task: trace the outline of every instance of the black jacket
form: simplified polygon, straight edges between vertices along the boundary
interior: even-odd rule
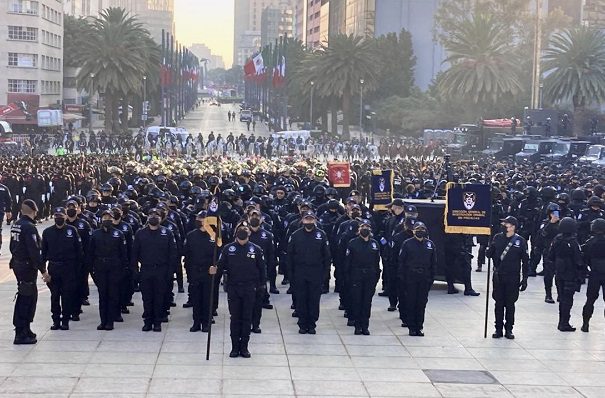
[[[503,233],[498,233],[493,239],[486,251],[486,256],[493,259],[494,265],[494,274],[503,277],[520,278],[527,279],[529,268],[529,256],[527,250],[527,243],[525,239],[517,234],[509,238]],[[503,259],[501,259],[502,254],[508,246],[509,242],[513,242]]]
[[[83,252],[81,239],[76,228],[70,225],[66,224],[61,229],[54,225],[45,229],[42,234],[42,261],[47,262],[63,262],[80,265],[83,258]]]
[[[176,240],[172,232],[166,227],[161,226],[157,229],[152,231],[150,227],[146,227],[138,231],[135,236],[132,250],[131,265],[133,269],[137,269],[137,264],[141,263],[141,270],[148,266],[153,267],[167,267],[176,270],[176,266],[179,259]]]
[[[415,238],[410,238],[403,242],[399,255],[399,268],[398,272],[400,277],[404,279],[412,277],[425,277],[434,280],[437,261],[435,244],[431,240],[427,239],[420,241]]]
[[[218,263],[220,271],[228,276],[227,283],[228,287],[236,286],[240,285],[257,287],[264,286],[266,280],[266,276],[265,272],[266,268],[262,249],[250,241],[243,245],[236,242],[225,245],[222,251]]]
[[[327,236],[323,230],[316,228],[309,232],[302,227],[293,233],[288,242],[287,257],[288,264],[293,276],[315,281],[322,280],[330,266],[331,258]]]
[[[37,269],[42,273],[46,273],[46,268],[45,264],[42,260],[40,251],[41,243],[40,237],[32,219],[26,216],[20,216],[22,217],[11,226],[11,230],[10,251],[12,255],[10,262],[10,268],[24,267],[25,266]]]

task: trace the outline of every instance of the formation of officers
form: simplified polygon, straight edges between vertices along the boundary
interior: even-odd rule
[[[359,190],[341,191],[329,186],[323,174],[311,172],[303,176],[283,175],[273,179],[246,171],[232,178],[230,187],[213,174],[192,182],[184,176],[174,181],[159,169],[152,179],[113,167],[110,172],[111,183],[93,184],[86,195],[72,195],[63,199],[50,213],[55,223],[38,234],[34,221],[40,219],[38,203],[28,198],[19,202],[20,217],[11,225],[11,266],[19,283],[14,313],[15,344],[36,344],[36,336],[30,329],[37,303],[36,273],[40,272],[51,293],[52,330],[68,330],[71,322],[77,322],[89,302],[89,276],[98,289],[99,330],[110,331],[130,313],[134,293],[140,291],[143,304],[143,332],[160,332],[175,306],[175,280],[178,293],[185,293],[185,280],[188,285],[186,308],[192,308],[192,332],[208,332],[217,314],[221,281],[227,294],[232,344],[231,357],[250,357],[249,344],[251,333],[261,333],[262,309],[272,309],[270,295],[278,294],[277,275],[283,275],[282,284],[292,296],[292,316],[298,319],[299,334],[317,334],[321,295],[328,293],[332,276],[346,321],[356,335],[370,335],[371,304],[378,284],[382,280],[382,296],[388,297],[388,312],[396,312],[411,336],[424,336],[424,316],[429,294],[436,275],[438,249],[445,251],[448,294],[458,294],[454,281],[462,281],[466,296],[478,296],[470,282],[473,236],[448,235],[442,248],[437,248],[416,207],[397,195],[387,209],[368,208]],[[579,200],[577,190],[568,194],[552,187],[523,187],[523,194],[507,196],[507,187],[493,180],[493,238],[479,240],[478,272],[488,257],[494,264],[495,337],[513,338],[515,304],[521,291],[526,290],[528,277],[544,275],[545,301],[553,304],[553,280],[559,308],[559,331],[574,331],[569,318],[574,295],[588,275],[587,302],[584,307],[582,331],[587,332],[599,290],[605,286],[605,223],[598,186],[590,191],[592,197]],[[5,213],[15,206],[4,203]],[[541,262],[544,270],[536,272]]]

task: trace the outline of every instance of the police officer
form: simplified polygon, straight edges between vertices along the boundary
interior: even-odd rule
[[[40,248],[40,238],[34,223],[38,210],[36,203],[30,199],[25,199],[21,207],[21,217],[11,227],[10,251],[12,256],[9,265],[15,275],[18,287],[13,316],[13,324],[15,328],[15,335],[14,344],[33,344],[37,343],[36,336],[30,329],[30,325],[34,318],[37,303],[38,293],[36,282],[37,271],[41,272],[44,283],[51,283],[51,278],[41,257]]]
[[[554,264],[549,259],[548,253],[549,253],[552,242],[559,232],[559,222],[561,214],[559,205],[551,202],[547,208],[548,218],[542,222],[539,232],[537,235],[538,238],[536,243],[539,247],[543,260],[543,269],[545,293],[545,302],[547,303],[554,304],[555,302],[552,297],[552,289],[554,274]]]
[[[128,304],[130,303],[134,292],[134,287],[133,270],[129,268],[123,270],[123,272],[120,278],[119,288],[120,294],[120,310],[121,314],[129,314]],[[122,232],[124,236],[126,243],[127,262],[131,265],[131,256],[133,241],[133,232],[131,226],[123,220],[123,213],[121,207],[115,207],[111,209],[113,219],[112,222],[112,227]],[[123,317],[120,314],[116,319],[117,322],[123,322]]]
[[[12,219],[12,212],[13,202],[10,190],[6,185],[0,183],[0,228],[2,227],[5,217],[7,221]],[[2,238],[0,233],[0,250],[2,245]]]
[[[126,250],[126,242],[123,234],[112,227],[113,223],[113,216],[110,210],[104,210],[101,214],[101,228],[92,232],[87,253],[87,261],[94,281],[98,288],[99,300],[99,311],[101,321],[96,330],[113,330],[115,320],[119,315],[120,308],[119,303],[119,283],[121,275],[128,266]]]
[[[428,301],[428,294],[434,280],[436,265],[436,252],[434,243],[427,238],[428,232],[424,223],[420,222],[416,222],[413,227],[414,237],[406,240],[402,245],[399,256],[399,273],[402,284],[399,291],[405,291],[407,324],[410,336],[424,336],[423,329],[426,305]]]
[[[588,238],[590,234],[590,225],[593,220],[600,218],[605,218],[605,213],[602,209],[603,204],[603,200],[597,196],[593,195],[588,199],[587,203],[587,207],[583,209],[580,213],[577,218],[578,224],[578,241],[583,244]]]
[[[389,206],[391,214],[384,222],[384,232],[382,240],[381,238],[381,243],[384,247],[385,255],[385,260],[388,259],[390,250],[392,245],[392,240],[396,232],[395,230],[403,221],[405,217],[404,208],[404,201],[400,198],[395,198]],[[393,270],[395,275],[392,275],[391,269],[389,267],[385,267],[385,273],[383,281],[384,289],[389,297],[396,296],[397,289],[395,286],[396,282],[396,268]],[[393,307],[392,302],[390,307]]]
[[[188,233],[186,239],[184,246],[184,266],[187,273],[188,285],[190,297],[190,302],[193,308],[193,325],[190,329],[191,333],[199,331],[208,332],[210,316],[209,311],[209,303],[212,285],[212,275],[216,273],[216,267],[213,262],[218,249],[215,241],[209,233],[204,229],[204,221],[208,213],[204,210],[196,214],[196,229]]]
[[[79,202],[69,199],[66,204],[66,215],[67,217],[66,224],[76,228],[82,244],[84,258],[86,258],[86,254],[88,249],[89,240],[92,233],[91,227],[84,217],[77,217],[81,214]],[[78,270],[78,274],[76,284],[76,296],[71,321],[80,321],[81,305],[89,305],[88,297],[89,293],[89,288],[88,281],[89,271],[83,261]]]
[[[54,210],[54,225],[45,229],[42,234],[42,262],[48,262],[48,270],[52,280],[48,285],[51,295],[51,309],[53,324],[50,330],[69,330],[69,321],[77,306],[78,294],[77,290],[79,273],[82,266],[83,258],[82,243],[76,228],[66,224],[66,214],[65,209],[60,207]]]
[[[583,256],[586,264],[590,270],[586,293],[586,302],[582,310],[583,320],[583,324],[581,328],[582,332],[588,332],[590,319],[594,311],[594,303],[599,298],[599,289],[605,289],[605,219],[596,219],[591,224],[591,230],[592,236],[582,247]]]
[[[235,241],[223,247],[219,261],[219,268],[227,277],[227,291],[229,311],[231,316],[230,325],[230,333],[232,344],[232,349],[229,355],[232,359],[239,356],[246,358],[251,356],[248,347],[250,336],[253,310],[257,289],[265,285],[266,281],[265,267],[262,248],[249,241],[250,230],[246,222],[236,226]]]
[[[576,220],[566,217],[561,220],[559,224],[559,233],[554,239],[549,254],[549,260],[554,263],[555,275],[555,282],[557,286],[559,305],[559,317],[558,330],[564,332],[573,332],[577,329],[570,325],[570,312],[573,305],[573,297],[576,291],[579,291],[580,284],[583,280],[585,273],[584,265],[581,250],[576,236],[577,228]]]
[[[344,271],[348,276],[350,283],[350,310],[349,319],[354,321],[355,327],[354,335],[369,335],[369,320],[371,313],[371,306],[372,300],[381,271],[379,266],[380,258],[380,249],[377,241],[371,238],[371,231],[372,233],[371,223],[367,220],[360,221],[358,237],[353,239],[348,243],[344,265]]]
[[[255,209],[249,212],[248,221],[250,229],[250,241],[260,247],[263,251],[265,262],[267,269],[267,275],[270,280],[275,280],[276,274],[276,258],[274,252],[274,247],[273,234],[262,227],[262,216],[260,211]],[[267,292],[265,282],[257,291],[256,301],[254,306],[252,322],[252,332],[261,334],[260,323],[263,308],[270,309],[274,308],[269,301],[269,295]]]
[[[495,331],[491,337],[496,338],[506,337],[508,339],[514,339],[513,328],[514,324],[515,304],[519,296],[519,291],[525,291],[527,287],[527,280],[529,268],[529,258],[526,239],[515,232],[519,222],[515,217],[509,216],[502,220],[502,232],[495,235],[485,254],[494,261],[493,289],[492,297],[495,301]],[[523,279],[518,280],[521,274]],[[506,324],[503,323],[506,317]],[[502,333],[505,328],[505,334]]]
[[[160,225],[163,214],[161,210],[153,208],[148,212],[147,225],[136,233],[132,249],[131,268],[137,270],[140,263],[140,286],[143,302],[143,313],[144,325],[142,329],[145,332],[152,330],[156,332],[161,332],[161,321],[167,321],[166,315],[168,310],[166,299],[166,293],[179,260],[175,236],[167,227]]]
[[[331,259],[328,240],[324,232],[316,227],[316,216],[311,210],[303,214],[302,221],[303,226],[293,233],[288,242],[287,259],[290,264],[289,268],[292,273],[296,297],[296,309],[300,334],[316,334],[316,323],[319,317],[321,290],[326,268],[330,266]]]

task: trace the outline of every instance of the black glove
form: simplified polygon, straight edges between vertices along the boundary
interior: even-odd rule
[[[527,279],[525,278],[521,281],[520,286],[520,291],[522,292],[526,290],[528,286],[527,283]]]

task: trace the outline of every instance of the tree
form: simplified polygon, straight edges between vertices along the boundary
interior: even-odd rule
[[[359,96],[362,86],[365,93],[370,93],[377,87],[382,61],[379,59],[375,39],[343,35],[335,35],[330,41],[329,46],[324,45],[311,57],[309,66],[314,68],[311,74],[318,77],[315,81],[314,91],[320,97],[328,98],[333,97],[339,99],[343,113],[343,136],[349,137],[349,124],[351,117],[351,105],[353,96]],[[364,81],[363,86],[360,81]]]
[[[605,35],[602,31],[592,28],[582,26],[574,29],[569,29],[553,35],[548,48],[543,55],[545,79],[544,84],[545,95],[552,101],[571,101],[575,112],[584,110],[585,106],[605,101]]]
[[[392,33],[379,37],[377,41],[377,47],[378,57],[382,62],[382,67],[377,88],[374,94],[374,98],[386,98],[392,96],[396,96],[405,97],[409,96],[414,84],[414,70],[416,63],[416,58],[414,54],[411,34],[404,29],[398,34]]]
[[[438,88],[442,94],[451,99],[458,98],[466,99],[479,109],[479,116],[489,108],[506,96],[514,96],[523,91],[518,63],[519,58],[503,24],[492,16],[481,14],[475,14],[460,23],[455,32],[443,42],[448,55],[444,62],[451,64],[450,68],[444,72]]]
[[[93,89],[93,93],[98,91],[104,95],[105,103],[105,128],[109,131],[117,131],[119,126],[118,119],[118,107],[121,99],[142,92],[142,76],[148,73],[150,68],[159,68],[160,50],[156,43],[151,39],[149,33],[136,18],[129,16],[125,10],[120,8],[109,8],[102,11],[99,18],[95,18],[90,25],[90,30],[86,45],[81,46],[74,50],[74,57],[81,67],[78,73],[77,80],[79,89]]]
[[[88,23],[86,19],[73,17],[69,15],[65,15],[64,22],[64,67],[75,67],[79,66],[79,63],[77,55],[80,49],[88,45],[88,40],[91,30],[90,24]]]

